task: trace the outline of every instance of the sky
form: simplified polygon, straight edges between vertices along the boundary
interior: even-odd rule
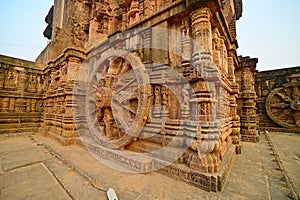
[[[237,22],[237,32],[238,36],[237,38],[239,46],[238,53],[240,55],[254,57],[258,58],[258,71],[290,67],[300,66],[300,0],[243,0],[243,15]]]
[[[239,46],[238,55],[248,56],[259,59],[257,67],[259,71],[298,66],[300,66],[300,0],[243,0],[243,14],[241,18],[237,23],[237,38]],[[3,0],[0,4],[0,54],[34,61],[47,44],[48,40],[42,35],[47,25],[44,20],[54,0]]]
[[[1,0],[0,7],[0,54],[24,59],[34,61],[41,51],[44,49],[47,44],[47,38],[43,37],[43,32],[47,25],[44,19],[48,13],[54,0]]]

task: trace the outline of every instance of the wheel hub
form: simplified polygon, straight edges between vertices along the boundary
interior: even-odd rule
[[[96,106],[99,108],[109,107],[111,104],[112,91],[110,87],[100,87],[98,88],[97,88],[95,96],[97,103],[96,101]]]
[[[291,100],[290,106],[293,110],[300,111],[300,101],[298,100],[293,100],[292,102]]]

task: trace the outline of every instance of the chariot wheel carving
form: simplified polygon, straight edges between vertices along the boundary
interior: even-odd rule
[[[300,82],[291,82],[286,84],[282,87],[274,89],[268,96],[266,100],[266,109],[269,116],[273,121],[282,126],[288,128],[299,128],[300,126]]]
[[[87,100],[88,108],[88,120],[89,128],[95,129],[97,131],[92,131],[94,139],[105,147],[116,149],[124,147],[131,143],[132,140],[137,137],[144,126],[148,116],[149,110],[151,104],[150,99],[151,91],[151,87],[148,74],[142,62],[138,56],[133,53],[120,54],[120,56],[110,56],[97,62],[89,83],[88,89],[88,96]]]

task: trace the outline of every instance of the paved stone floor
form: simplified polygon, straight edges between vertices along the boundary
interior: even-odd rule
[[[275,155],[265,134],[260,135],[260,143],[255,144],[249,143],[243,143],[243,154],[235,157],[223,192],[210,193],[158,173],[142,174],[130,174],[114,170],[100,163],[81,146],[70,146],[64,147],[52,140],[38,135],[13,137],[0,139],[0,199],[107,199],[105,191],[110,187],[114,189],[120,199],[216,199],[289,199],[290,190],[283,178],[283,173],[279,168],[275,158],[278,157],[285,170],[294,189],[299,195],[300,187],[299,181],[300,173],[299,161],[300,151],[300,135],[270,133],[269,137],[277,154]]]

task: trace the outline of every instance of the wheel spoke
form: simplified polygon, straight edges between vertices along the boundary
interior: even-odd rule
[[[92,110],[91,110],[90,114],[95,114],[97,110],[97,108],[96,108]]]
[[[96,91],[98,87],[97,86],[93,84],[92,86]]]
[[[294,100],[298,100],[299,99],[299,95],[298,88],[299,87],[295,86],[293,88],[293,98]]]
[[[130,113],[136,114],[136,111],[131,108],[128,106],[123,104],[116,100],[113,100],[116,102],[118,102],[116,103],[120,106],[117,107],[120,107],[126,110],[132,112]],[[115,105],[116,105],[115,103],[114,106]]]
[[[120,78],[117,84],[119,86],[120,86],[122,87],[117,89],[116,88],[115,93],[119,93],[119,92],[124,90],[126,88],[132,84],[136,81],[136,77],[135,76],[131,77],[128,77],[126,74],[125,77],[121,77],[121,80]]]
[[[287,122],[290,117],[292,113],[292,110],[289,110],[289,112],[288,116],[285,121],[286,124]]]
[[[96,116],[93,122],[93,126],[96,127],[99,125],[98,118]]]
[[[280,97],[281,97],[282,100],[286,102],[290,102],[291,100],[289,96],[287,95],[285,95],[281,93],[279,91],[275,93]],[[286,93],[287,94],[288,94],[285,88],[284,90]]]
[[[127,106],[122,105],[123,108],[127,110],[136,115],[136,111],[131,108],[130,108]]]
[[[270,107],[275,108],[279,108],[284,109],[282,108],[287,108],[291,105],[284,103],[279,103],[275,104],[271,104]]]
[[[91,97],[88,97],[88,102],[93,103],[97,102],[96,101],[96,99]]]
[[[137,99],[138,95],[138,94],[134,92],[134,93],[126,91],[122,91],[117,94],[113,96],[113,99],[118,102],[122,105],[124,102],[128,102],[128,101],[133,99]]]
[[[293,116],[295,121],[295,123],[298,127],[300,124],[300,112],[298,111],[296,111]]]
[[[127,62],[124,63],[127,63],[125,66],[123,66],[119,74],[121,77],[125,75],[126,75],[126,73],[130,70],[130,66]]]
[[[129,121],[131,120],[130,113],[128,112],[120,111],[126,109],[128,111],[130,111],[123,107],[125,106],[119,105],[121,104],[115,103],[117,104],[113,104],[114,111],[113,113],[115,117],[119,115],[119,113],[122,113],[122,117],[118,118],[115,118],[116,121],[118,125],[120,125],[124,130],[128,130],[128,126],[129,127],[131,122]]]

